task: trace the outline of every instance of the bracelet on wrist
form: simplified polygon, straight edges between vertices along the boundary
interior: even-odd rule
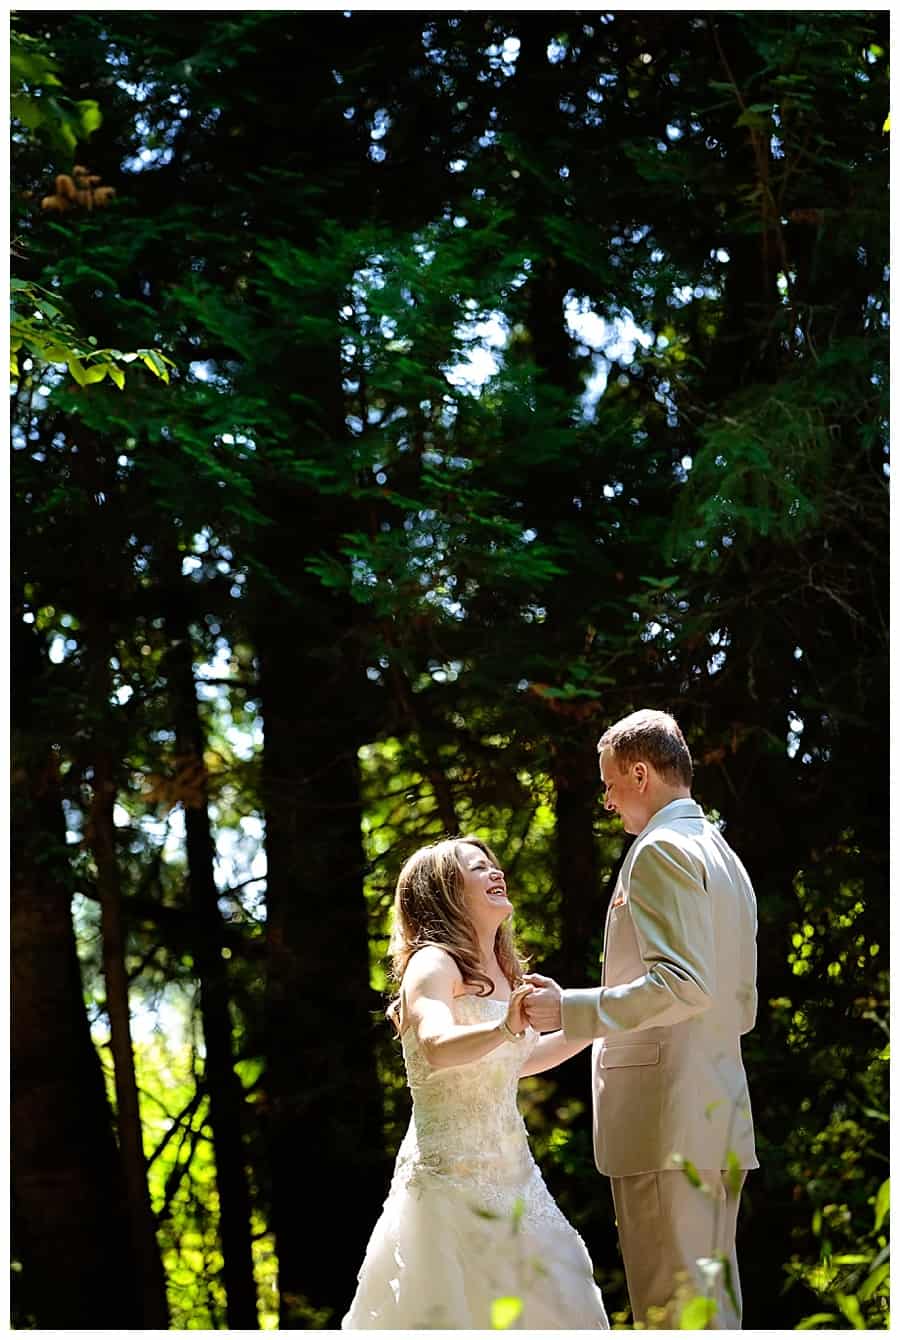
[[[513,1031],[510,1027],[507,1019],[504,1019],[499,1026],[502,1031],[511,1039],[516,1040],[521,1040],[525,1035],[527,1030],[525,1028],[520,1032]]]

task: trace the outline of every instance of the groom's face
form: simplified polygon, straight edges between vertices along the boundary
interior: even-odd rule
[[[604,806],[607,811],[617,813],[622,821],[625,831],[631,834],[638,834],[647,822],[645,789],[646,765],[640,763],[622,768],[610,748],[603,748],[599,757],[601,777],[604,789]]]

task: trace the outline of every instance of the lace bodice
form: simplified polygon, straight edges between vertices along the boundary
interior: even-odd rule
[[[478,1193],[480,1202],[502,1214],[511,1209],[516,1187],[520,1190],[534,1168],[525,1128],[516,1101],[519,1071],[539,1038],[531,1028],[521,1040],[508,1040],[481,1059],[456,1066],[433,1069],[426,1059],[410,1026],[402,1036],[403,1053],[413,1104],[411,1123],[398,1154],[395,1182],[409,1184],[435,1174]],[[468,1024],[504,1020],[508,1002],[467,994],[453,999],[454,1022]]]

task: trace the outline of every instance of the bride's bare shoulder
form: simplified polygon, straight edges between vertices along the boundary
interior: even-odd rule
[[[452,955],[446,950],[436,945],[425,945],[412,955],[407,965],[403,978],[403,986],[408,990],[420,990],[429,985],[450,986],[452,990],[462,987],[462,976],[458,966]]]

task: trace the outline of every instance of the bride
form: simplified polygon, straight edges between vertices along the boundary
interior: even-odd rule
[[[397,882],[390,954],[398,993],[388,1012],[400,1037],[413,1106],[411,1123],[398,1153],[390,1191],[368,1245],[354,1297],[342,1329],[490,1329],[495,1325],[540,1329],[608,1329],[609,1324],[584,1243],[554,1202],[532,1157],[516,1100],[518,1078],[550,1069],[589,1044],[568,1042],[560,1032],[540,1036],[525,1024],[521,1004],[529,991],[514,947],[505,878],[488,846],[475,837],[442,840],[416,852],[406,863]]]

